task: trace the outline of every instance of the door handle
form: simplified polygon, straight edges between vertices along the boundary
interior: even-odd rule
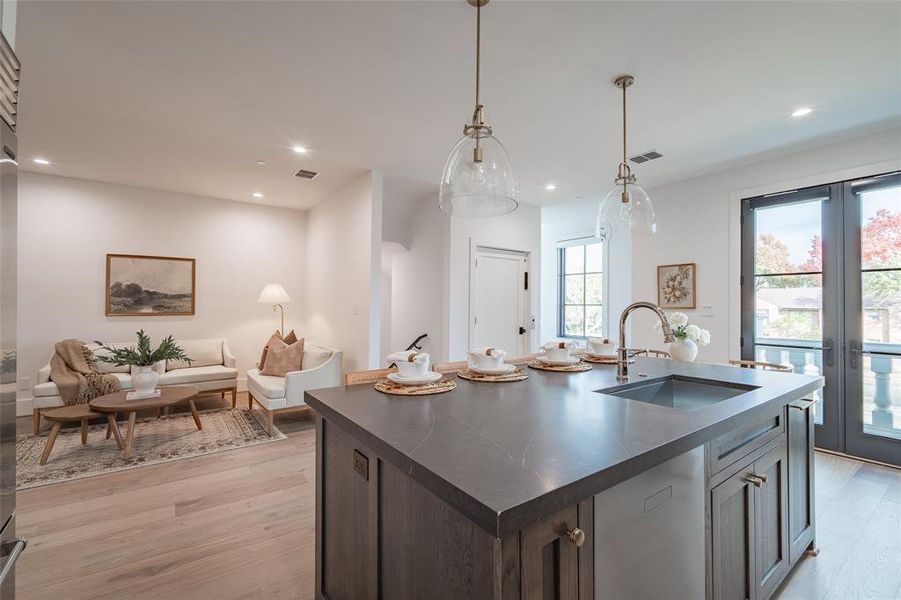
[[[766,480],[756,475],[747,475],[742,478],[746,481],[753,484],[756,487],[760,488]]]
[[[13,547],[9,554],[5,563],[0,571],[0,586],[1,586],[15,565],[19,557],[27,546],[27,539],[23,538],[17,538],[13,543]]]
[[[826,366],[832,367],[834,363],[833,356],[833,340],[830,338],[825,339],[823,344],[821,350],[823,354],[823,359]]]
[[[862,351],[862,345],[860,342],[852,341],[848,343],[849,347],[849,358],[848,362],[851,369],[857,369],[859,357]]]
[[[522,335],[526,333],[526,328],[524,327],[519,327],[519,334]]]

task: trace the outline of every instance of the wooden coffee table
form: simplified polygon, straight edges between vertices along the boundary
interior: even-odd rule
[[[191,387],[162,387],[160,397],[135,400],[126,400],[127,391],[121,391],[96,398],[90,402],[90,407],[93,411],[107,414],[109,424],[119,438],[115,415],[120,412],[128,414],[128,424],[123,451],[123,456],[126,461],[130,459],[134,443],[136,425],[137,411],[147,409],[157,409],[166,408],[174,404],[187,401],[198,430],[202,430],[202,424],[193,399],[198,395],[198,390]]]

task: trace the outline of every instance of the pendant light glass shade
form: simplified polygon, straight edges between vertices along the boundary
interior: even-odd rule
[[[475,130],[461,138],[453,148],[445,164],[441,180],[439,200],[441,210],[450,215],[462,217],[490,217],[503,215],[514,211],[518,206],[517,198],[518,190],[508,155],[502,143],[485,130]]]
[[[645,237],[655,234],[657,229],[656,216],[653,205],[646,191],[639,185],[632,183],[626,185],[627,201],[623,201],[624,188],[621,184],[613,186],[600,204],[596,224],[596,236],[604,241],[614,231],[625,231],[628,227],[632,237]]]

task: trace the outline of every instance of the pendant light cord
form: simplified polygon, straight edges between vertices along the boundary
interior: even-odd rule
[[[627,138],[626,103],[626,90],[627,86],[623,84],[622,89],[622,103],[623,125],[623,164],[626,165],[627,145]]]
[[[477,7],[477,26],[476,49],[476,95],[475,93],[476,103],[477,108],[480,104],[480,47],[481,15],[481,2]]]

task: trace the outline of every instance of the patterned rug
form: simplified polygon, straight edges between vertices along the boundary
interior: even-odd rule
[[[30,435],[18,436],[16,445],[17,465],[17,489],[24,489],[224,451],[285,439],[285,435],[274,426],[272,438],[266,434],[266,418],[261,412],[249,409],[219,409],[199,411],[203,427],[202,431],[197,429],[190,413],[181,413],[160,419],[154,417],[138,419],[131,461],[125,462],[114,438],[106,439],[106,423],[90,425],[87,445],[82,445],[78,427],[63,429],[58,436],[47,464],[42,467],[39,463],[49,429],[36,438]],[[127,424],[120,420],[119,427],[124,441]]]

